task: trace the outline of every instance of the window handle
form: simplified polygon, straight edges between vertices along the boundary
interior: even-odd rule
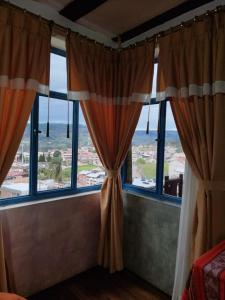
[[[43,132],[38,129],[35,129],[32,131],[36,134],[41,134]]]

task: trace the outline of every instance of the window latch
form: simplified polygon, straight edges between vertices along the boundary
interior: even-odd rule
[[[38,129],[35,129],[32,131],[36,134],[41,134],[43,132]]]

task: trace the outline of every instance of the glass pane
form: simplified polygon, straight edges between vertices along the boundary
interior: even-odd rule
[[[156,186],[156,171],[157,149],[157,133],[159,110],[159,105],[150,105],[150,130],[149,134],[146,134],[146,130],[147,122],[148,117],[149,105],[143,106],[139,121],[132,141],[132,182],[128,182],[138,186],[148,188],[152,188]]]
[[[55,99],[50,99],[50,128],[49,137],[46,137],[46,127],[48,108],[48,97],[39,97],[39,130],[42,132],[39,134],[38,151],[38,182],[37,189],[38,191],[59,189],[69,187],[71,186],[71,177],[72,155],[72,111],[73,113],[72,102],[69,103],[69,113],[70,133],[70,137],[67,139],[67,127],[68,105],[68,101]]]
[[[164,193],[167,194],[182,197],[183,178],[185,163],[185,156],[183,151],[181,145],[179,137],[174,120],[170,104],[168,101],[167,106],[166,122],[165,141],[165,147],[164,170]]]
[[[50,90],[53,91],[64,93],[67,93],[67,76],[66,61],[66,57],[65,57],[51,53],[50,62]]]
[[[30,156],[30,120],[29,118],[24,134],[17,152],[13,163],[8,173],[8,174],[0,188],[0,199],[28,195],[29,193],[29,178]]]
[[[81,108],[79,106],[79,118],[78,151],[78,160],[77,183],[77,187],[85,187],[89,186],[102,184],[105,177],[104,169],[100,161],[93,144],[88,131]]]

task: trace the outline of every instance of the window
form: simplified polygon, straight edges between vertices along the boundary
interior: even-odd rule
[[[124,169],[124,187],[133,191],[135,191],[161,199],[170,200],[176,202],[180,202],[180,198],[182,195],[185,156],[182,149],[172,113],[169,100],[158,103],[154,97],[156,97],[156,86],[157,64],[155,64],[154,72],[152,97],[151,104],[145,103],[143,106],[133,139],[131,149],[129,150]],[[148,119],[148,112],[149,114],[149,134],[146,134],[147,123]]]
[[[74,194],[81,191],[99,189],[104,178],[105,173],[91,140],[78,102],[67,100],[67,83],[66,58],[64,52],[54,48],[51,54],[50,77],[50,98],[39,94],[36,97],[30,118],[27,125],[13,164],[5,180],[0,189],[0,203],[7,203],[10,199],[10,203],[44,198],[70,194]],[[49,119],[49,136],[47,136],[47,123]]]
[[[77,101],[68,101],[67,96],[67,78],[65,53],[54,48],[51,55],[50,78],[50,98],[39,94],[36,97],[31,114],[13,164],[0,189],[0,204],[13,203],[72,194],[82,191],[99,189],[105,177],[104,169],[92,143],[82,111]],[[178,201],[182,194],[183,178],[185,157],[180,144],[169,101],[157,103],[155,99],[156,92],[157,63],[154,70],[153,90],[151,104],[144,103],[142,110],[122,174],[124,187],[136,191],[163,199]],[[150,114],[150,131],[147,136],[146,132],[148,114]],[[47,123],[49,119],[49,137],[47,133]]]
[[[99,158],[97,154],[94,146],[90,137],[83,114],[81,109],[79,109],[79,116],[78,149],[78,159],[77,182],[77,187],[83,187],[102,184],[105,177],[105,173]]]
[[[49,137],[46,137],[46,125],[48,106],[48,98],[39,96],[39,128],[40,132],[38,138],[38,182],[37,189],[38,191],[49,190],[71,187],[72,163],[72,103],[64,100],[49,98],[49,120],[50,124],[49,129]],[[69,126],[70,132],[69,137],[67,137],[68,107],[69,109]]]
[[[150,134],[146,136],[146,127],[149,110],[149,105],[144,105],[142,110],[132,142],[132,184],[136,186],[147,188],[155,189],[156,185],[156,172],[157,150],[157,129],[158,125],[159,105],[155,104],[150,106]]]
[[[172,113],[170,104],[171,103],[167,102],[166,122],[165,133],[165,142],[164,165],[164,194],[169,194],[169,195],[181,197],[182,196],[183,178],[185,163],[185,157],[180,141]]]

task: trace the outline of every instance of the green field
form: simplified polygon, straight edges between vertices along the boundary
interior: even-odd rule
[[[88,171],[96,168],[96,166],[94,165],[84,165],[82,166],[78,166],[78,173],[82,171]],[[64,169],[63,168],[62,174],[63,172],[63,178],[66,179],[70,178],[71,174],[71,167],[69,167]]]
[[[142,177],[148,180],[157,178],[156,177],[156,164],[155,162],[147,163],[144,161],[145,160],[141,158],[136,161],[136,165],[138,169],[138,170]],[[168,163],[165,162],[164,165],[164,176],[168,175],[169,166]]]
[[[96,168],[96,166],[94,165],[81,165],[83,166],[78,166],[78,173],[81,171],[88,171]]]

